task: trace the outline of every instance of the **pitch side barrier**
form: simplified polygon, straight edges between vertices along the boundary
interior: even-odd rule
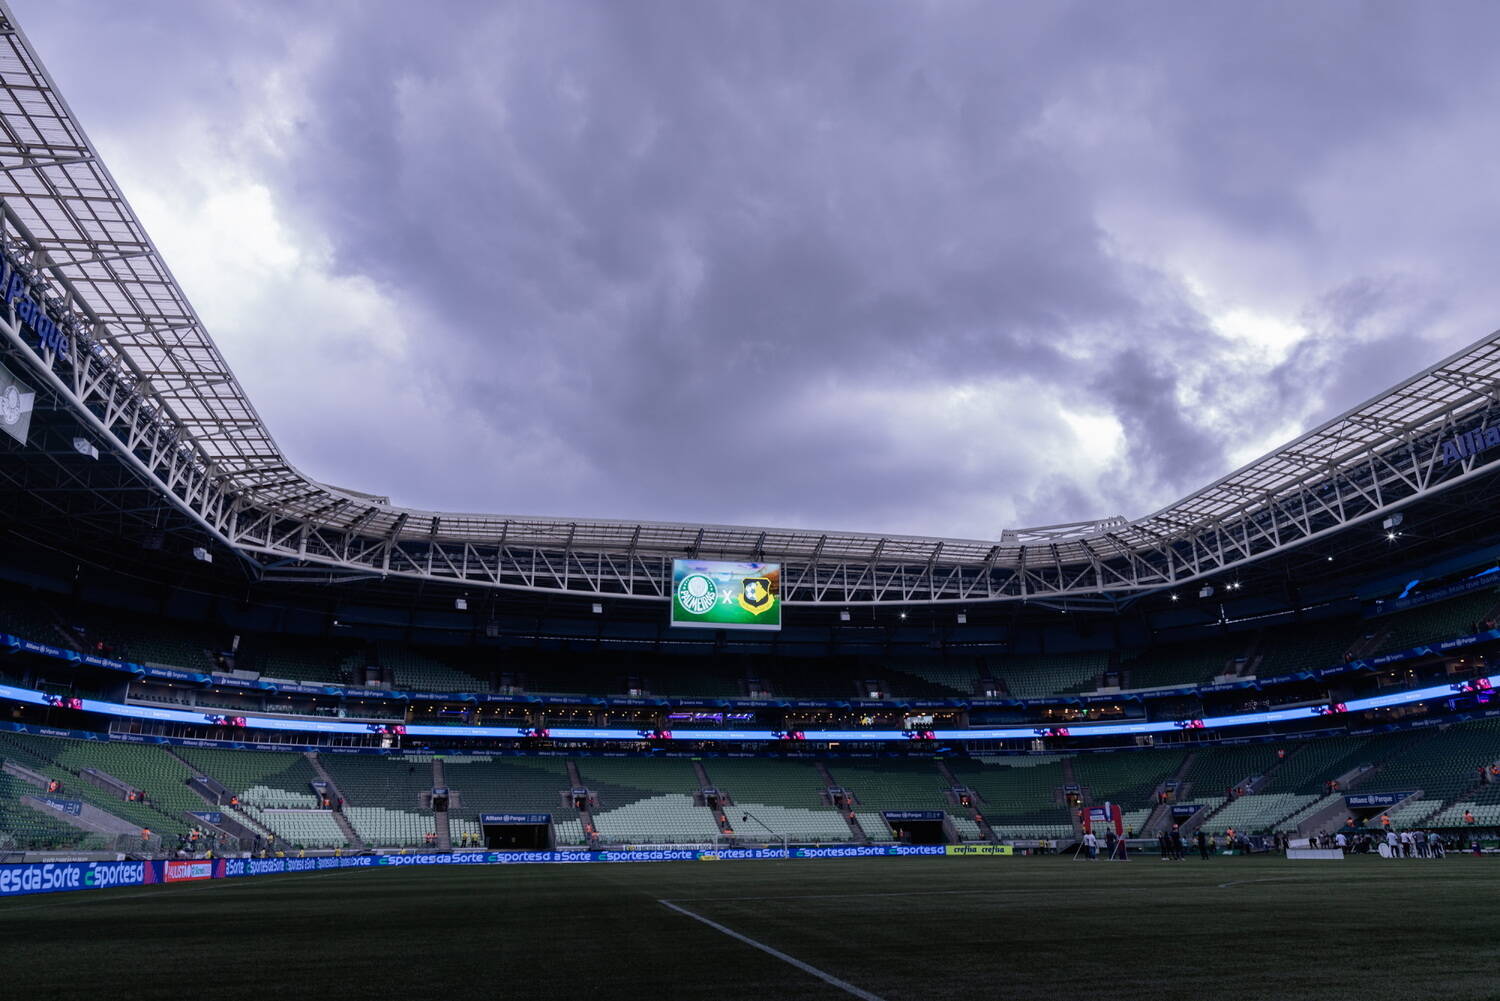
[[[720,861],[805,860],[884,858],[1008,856],[1014,853],[1009,845],[848,846],[772,848],[668,849],[425,853],[404,855],[378,854],[340,857],[93,862],[0,865],[0,898],[36,894],[251,877],[289,873],[405,867]]]

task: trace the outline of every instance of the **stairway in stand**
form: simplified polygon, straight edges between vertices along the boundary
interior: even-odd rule
[[[970,818],[974,821],[983,837],[994,844],[999,844],[1000,840],[981,811],[976,797],[969,808]],[[963,783],[959,782],[946,763],[940,758],[935,760],[936,768],[951,790],[962,787]]]
[[[1062,803],[1069,813],[1075,836],[1081,837],[1083,831],[1082,816],[1084,811],[1067,806],[1066,791],[1069,787],[1079,789],[1080,802],[1082,802],[1083,789],[1076,777],[1071,757],[1064,757],[1060,763],[1064,783],[1064,787],[1058,791],[1059,797],[1058,801]]]
[[[202,788],[189,781],[188,786],[204,801],[206,809],[223,813],[231,826],[211,825],[235,837],[248,836],[252,841],[258,837],[268,844],[274,844],[277,840],[276,834],[258,820],[245,811],[229,807],[227,800],[222,803],[208,797]],[[225,785],[206,773],[196,765],[183,757],[167,745],[158,745],[162,751],[182,764],[196,776],[203,776],[221,786]],[[234,827],[242,828],[246,834],[242,835],[234,831]]]
[[[436,837],[436,847],[441,851],[451,851],[453,847],[449,819],[449,812],[445,809],[441,811],[434,809],[434,817]],[[441,758],[433,757],[432,764],[433,788],[447,788],[443,764]]]
[[[329,773],[324,768],[316,751],[308,751],[303,753],[320,779],[326,783],[336,805],[341,802],[350,806]],[[332,811],[332,818],[352,848],[360,852],[366,851],[367,847],[355,830],[342,810],[337,808]]]
[[[723,794],[719,792],[719,797],[711,808],[717,825],[721,833],[727,836],[732,836],[734,832],[731,824],[722,807],[722,800]],[[701,790],[715,789],[711,779],[702,763],[695,759],[693,765]],[[705,805],[707,805],[707,798],[705,794]]]
[[[848,789],[844,789],[845,802],[840,810],[855,840],[862,844],[870,844],[871,840],[866,833],[856,816],[853,808],[855,804],[848,798],[853,795]],[[815,761],[815,766],[823,779],[827,788],[841,787],[823,761]]]
[[[586,805],[578,809],[578,814],[590,848],[598,849],[600,841],[593,817],[591,809]],[[571,758],[566,761],[571,790],[586,789],[575,762]]]

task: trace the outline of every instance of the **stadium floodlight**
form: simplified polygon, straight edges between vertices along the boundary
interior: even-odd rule
[[[99,450],[87,438],[81,437],[73,437],[72,442],[73,448],[80,454],[84,455],[96,460],[99,458]]]
[[[593,602],[591,608],[592,613],[597,615],[603,613],[603,603]]]
[[[963,625],[967,624],[967,616],[966,612],[959,612],[956,616],[956,624]]]
[[[468,605],[466,597],[459,597],[454,599],[454,609],[461,611],[465,611],[468,609]]]
[[[1216,592],[1212,585],[1205,585],[1198,591],[1198,598],[1209,598]]]
[[[851,619],[851,614],[849,609],[841,609],[839,613],[839,620],[842,622],[849,622]]]

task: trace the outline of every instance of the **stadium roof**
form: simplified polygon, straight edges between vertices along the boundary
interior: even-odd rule
[[[1493,334],[1221,479],[1146,517],[1010,530],[991,540],[864,534],[856,532],[453,513],[402,508],[377,495],[322,484],[289,464],[4,3],[0,2],[0,225],[8,257],[33,279],[32,298],[45,303],[72,341],[73,351],[53,351],[13,318],[0,315],[1,345],[66,399],[87,428],[216,539],[282,574],[331,566],[505,588],[645,598],[665,597],[674,556],[783,562],[784,599],[791,603],[852,604],[1062,599],[1135,593],[1200,579],[1388,512],[1418,497],[1485,473],[1494,456],[1479,450],[1445,462],[1440,442],[1460,432],[1490,426],[1500,399],[1500,334]]]

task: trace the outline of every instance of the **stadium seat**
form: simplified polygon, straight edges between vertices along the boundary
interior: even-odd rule
[[[1004,680],[1007,691],[1016,699],[1044,698],[1059,694],[1091,690],[1096,687],[1097,678],[1108,668],[1109,658],[1106,652],[1088,652],[1072,654],[1037,655],[1017,655],[999,663],[994,669]]]
[[[0,773],[0,849],[15,851],[57,851],[62,850],[95,851],[111,849],[114,840],[83,831],[54,818],[48,811],[21,803],[23,797],[41,794],[42,790],[9,774]]]
[[[1225,672],[1233,659],[1245,655],[1250,646],[1252,637],[1246,634],[1204,637],[1151,648],[1122,659],[1121,667],[1125,674],[1125,688],[1133,690],[1204,683]]]
[[[593,816],[596,827],[602,839],[612,843],[650,844],[711,842],[721,834],[711,810],[695,804],[692,796],[680,794],[664,794],[639,800],[611,809],[595,811]]]
[[[713,784],[733,797],[733,805],[724,809],[735,833],[745,838],[756,839],[769,836],[766,829],[794,840],[821,841],[850,841],[854,836],[841,813],[823,802],[821,793],[826,784],[814,766],[807,762],[741,758],[713,758],[704,763]]]
[[[1153,795],[1158,786],[1175,774],[1185,759],[1186,751],[1173,749],[1078,754],[1071,759],[1071,766],[1075,779],[1086,793],[1090,803],[1110,802],[1119,804],[1125,812],[1144,810],[1148,815],[1154,803]]]
[[[1285,820],[1321,799],[1321,796],[1287,793],[1248,794],[1226,802],[1203,823],[1204,828],[1216,831],[1231,829],[1246,833],[1267,833],[1285,828]]]
[[[878,814],[884,810],[942,810],[967,815],[969,811],[950,802],[946,795],[949,785],[931,760],[920,759],[912,761],[891,760],[868,764],[840,760],[828,762],[828,769],[837,784],[851,791],[860,809]]]
[[[1062,797],[1064,778],[1060,756],[1037,755],[1021,757],[996,757],[970,761],[951,761],[948,766],[960,783],[973,789],[981,798],[978,808],[996,834],[1002,837],[1063,837],[1073,832],[1073,816]]]
[[[179,783],[185,780],[188,770],[157,747],[0,732],[0,757],[13,758],[33,770],[61,782],[68,797],[79,799],[138,826],[166,835],[179,835],[189,830],[178,814],[179,809],[205,809],[205,802]],[[80,770],[92,766],[148,793],[148,802],[130,802],[79,777]]]

